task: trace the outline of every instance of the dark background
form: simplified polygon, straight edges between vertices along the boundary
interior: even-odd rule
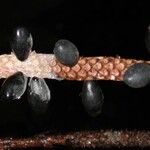
[[[80,52],[80,55],[87,56],[102,56],[100,55],[113,56],[120,55],[121,57],[128,58],[144,59],[146,60],[150,59],[150,55],[147,51],[145,45],[145,32],[150,22],[150,14],[148,1],[138,0],[134,1],[116,0],[109,1],[101,0],[79,0],[29,0],[23,1],[15,0],[11,1],[5,0],[0,6],[0,53],[10,53],[11,49],[9,43],[11,34],[13,29],[19,26],[24,26],[28,28],[32,34],[34,42],[33,49],[41,53],[53,53],[53,48],[56,41],[60,39],[67,39],[73,42],[78,48]],[[98,82],[102,89],[105,97],[102,112],[98,117],[93,118],[88,115],[83,108],[80,95],[82,87],[82,82],[70,81],[65,81],[45,80],[51,90],[51,99],[48,113],[44,116],[35,116],[29,108],[26,98],[26,93],[20,100],[9,102],[4,101],[0,102],[0,136],[14,136],[21,137],[28,136],[47,131],[54,133],[61,133],[75,131],[110,129],[149,130],[150,126],[150,107],[149,86],[139,89],[134,89],[130,88],[121,82],[103,81],[98,81]],[[1,83],[5,80],[1,79]]]

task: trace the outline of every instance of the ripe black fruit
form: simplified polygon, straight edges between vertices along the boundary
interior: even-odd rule
[[[11,41],[11,47],[17,58],[21,61],[23,61],[27,59],[32,48],[33,44],[33,40],[31,35],[26,28],[20,27],[22,28],[16,28],[13,33]]]
[[[26,89],[27,85],[27,77],[25,75],[24,76],[22,72],[18,72],[14,74],[6,79],[2,85],[0,92],[1,100],[11,100],[20,99],[21,97],[24,93]]]
[[[39,78],[35,77],[34,77],[30,79],[28,86],[28,101],[30,105],[32,110],[37,114],[43,114],[47,111],[49,100],[50,102],[50,92],[49,88],[46,83],[44,79]]]
[[[145,86],[150,83],[150,66],[149,64],[139,63],[137,64],[135,64],[129,67],[125,73],[123,77],[123,81],[129,86],[133,88],[140,88]]]
[[[84,81],[82,89],[82,101],[83,105],[85,108],[85,109],[90,116],[95,117],[99,115],[101,113],[102,109],[103,101],[104,97],[102,91],[100,87],[96,81]]]
[[[54,51],[53,51],[57,60],[61,63],[67,66],[71,67],[77,64],[77,63],[79,59],[79,53],[77,47],[71,42],[67,40],[60,40],[56,42],[54,49]]]

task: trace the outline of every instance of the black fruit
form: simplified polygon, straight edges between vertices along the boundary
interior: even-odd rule
[[[137,64],[135,64],[129,67],[125,73],[123,77],[123,81],[129,86],[133,88],[139,88],[144,87],[150,83],[150,66],[149,64],[139,63]]]
[[[104,97],[102,91],[100,87],[96,81],[84,81],[82,89],[82,101],[83,105],[85,108],[85,109],[90,116],[94,117],[98,116],[101,112],[102,111],[102,107],[104,100],[103,102]]]
[[[53,51],[57,60],[61,63],[67,66],[71,67],[77,64],[77,63],[79,59],[79,53],[77,47],[71,42],[67,40],[60,40],[56,42],[54,49],[54,51]]]
[[[33,45],[33,41],[32,36],[28,31],[26,28],[20,27],[22,28],[16,28],[13,33],[11,43],[11,47],[17,58],[21,61],[23,61],[27,59],[31,50]]]
[[[21,97],[24,93],[26,89],[27,85],[27,77],[25,75],[24,76],[22,72],[18,72],[14,74],[6,79],[2,85],[0,92],[1,100],[11,100],[20,99]]]
[[[43,114],[47,111],[49,100],[50,102],[50,92],[49,88],[46,83],[44,79],[39,78],[35,77],[34,77],[30,79],[28,86],[28,101],[30,105],[32,110],[37,114]]]

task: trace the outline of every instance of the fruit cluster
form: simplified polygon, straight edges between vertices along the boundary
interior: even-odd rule
[[[0,92],[1,100],[13,100],[20,99],[23,94],[27,89],[28,101],[33,111],[38,114],[42,114],[46,113],[51,96],[49,87],[48,86],[43,78],[33,77],[28,80],[28,77],[26,76],[21,72],[16,72],[16,73],[10,76],[3,82]],[[101,113],[101,109],[103,102],[103,95],[101,89],[98,85],[98,84],[93,81],[85,81],[83,85],[82,92],[82,101],[84,106],[88,113],[92,116],[96,116]],[[28,57],[32,51],[33,41],[31,33],[25,28],[21,27],[22,28],[16,28],[13,33],[12,36],[10,44],[11,44],[11,48],[13,52],[19,61],[25,61]],[[66,66],[71,67],[77,64],[79,59],[79,52],[76,46],[71,42],[63,39],[56,42],[54,49],[54,54],[57,60],[62,64]]]
[[[28,101],[31,107],[34,112],[39,114],[43,114],[47,111],[49,102],[51,97],[50,89],[43,78],[34,77],[30,77],[29,82],[27,77],[21,72],[17,72],[6,79],[2,85],[0,92],[1,100],[13,100],[20,99],[23,94],[27,90],[28,97]],[[102,109],[103,101],[104,97],[101,89],[97,82],[93,80],[84,81],[81,94],[83,106],[85,107],[85,109],[90,116],[94,117],[100,114]],[[32,51],[33,41],[31,33],[25,28],[21,27],[15,29],[12,35],[11,42],[11,48],[16,57],[20,61],[25,61],[28,57]],[[150,83],[150,65],[145,63],[135,63],[127,68],[127,69],[123,75],[123,79],[124,83],[133,88],[140,88],[145,86]],[[53,52],[56,59],[59,63],[67,67],[73,67],[78,63],[79,59],[79,52],[76,46],[71,42],[67,40],[63,39],[56,42]],[[150,52],[150,27],[148,27],[148,31],[146,35],[146,47]]]

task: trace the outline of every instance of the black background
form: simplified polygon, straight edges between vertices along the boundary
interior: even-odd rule
[[[120,55],[121,57],[128,58],[144,59],[146,60],[150,59],[150,55],[147,51],[145,45],[145,32],[150,22],[150,14],[148,1],[139,0],[133,1],[117,0],[113,1],[97,0],[82,0],[84,1],[70,0],[29,0],[23,1],[15,0],[11,1],[5,0],[0,6],[0,53],[10,53],[11,49],[9,43],[11,34],[13,29],[19,26],[24,26],[28,28],[32,34],[34,42],[33,49],[40,53],[53,53],[53,48],[56,41],[60,39],[67,39],[73,42],[78,48],[80,52],[80,55],[87,56],[102,56],[100,55],[113,56]],[[105,97],[102,113],[96,118],[91,118],[85,111],[82,105],[80,94],[82,87],[82,82],[72,81],[64,81],[46,80],[46,81],[50,88],[52,97],[49,106],[49,112],[44,116],[37,116],[33,115],[28,105],[26,98],[26,94],[19,100],[9,102],[3,101],[0,102],[0,136],[15,136],[23,137],[47,131],[54,133],[59,133],[72,131],[110,129],[149,130],[150,122],[150,107],[149,86],[139,89],[134,89],[130,88],[121,82],[105,81],[98,81],[98,82],[102,89]],[[1,79],[1,84],[5,79]]]

